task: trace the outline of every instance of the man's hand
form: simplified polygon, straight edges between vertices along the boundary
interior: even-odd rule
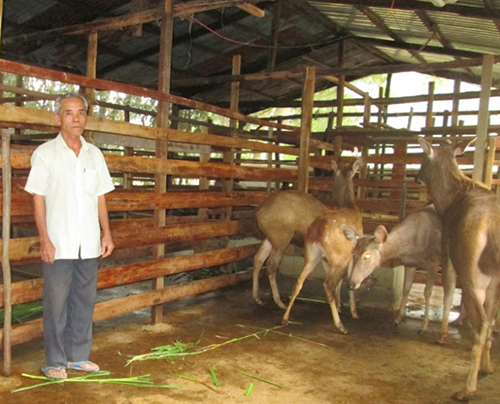
[[[104,235],[102,239],[101,246],[101,258],[106,258],[106,257],[110,256],[113,251],[115,246],[114,245],[111,235]]]
[[[53,263],[55,259],[55,253],[56,251],[54,246],[50,240],[48,237],[45,241],[40,240],[41,248],[41,257],[42,261],[50,264],[54,264]]]

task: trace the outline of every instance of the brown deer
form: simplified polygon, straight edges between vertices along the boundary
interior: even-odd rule
[[[306,279],[322,258],[322,262],[326,275],[323,284],[332,314],[335,327],[346,335],[347,331],[341,322],[338,310],[340,306],[338,289],[347,272],[349,264],[352,260],[352,253],[355,243],[347,239],[344,235],[344,228],[348,227],[355,230],[359,236],[363,234],[361,213],[354,207],[334,209],[316,219],[307,231],[305,238],[305,260],[303,268],[294,288],[290,301],[282,321],[284,325],[288,325],[291,309]],[[350,293],[351,314],[357,319],[353,294]]]
[[[304,265],[301,273],[296,283],[288,306],[282,320],[283,325],[288,325],[291,309],[305,281],[319,262],[323,258],[322,264],[326,274],[323,284],[333,317],[334,325],[345,335],[347,331],[340,320],[339,312],[340,306],[340,289],[341,283],[347,273],[349,264],[352,260],[352,253],[355,243],[347,239],[344,235],[344,228],[353,229],[358,235],[362,235],[362,217],[355,205],[353,190],[351,196],[343,208],[332,209],[315,219],[306,232],[304,240],[305,248]],[[350,307],[353,318],[357,318],[354,295],[350,290]]]
[[[443,246],[452,263],[462,287],[462,300],[474,333],[471,366],[465,388],[455,393],[454,398],[464,402],[473,396],[477,388],[478,372],[492,373],[490,354],[493,320],[500,306],[500,204],[496,195],[486,188],[470,179],[462,173],[455,159],[456,155],[462,154],[466,144],[453,146],[448,144],[435,147],[420,137],[419,142],[424,151],[419,177],[427,186],[429,193],[438,213],[442,216],[443,232]]]
[[[253,278],[253,298],[257,303],[262,304],[259,294],[259,276],[263,265],[267,258],[267,273],[271,287],[274,302],[282,309],[287,309],[281,300],[276,280],[276,274],[285,250],[295,235],[303,238],[309,227],[316,218],[328,212],[330,208],[309,194],[297,191],[280,191],[273,194],[256,209],[255,214],[256,223],[263,234],[264,239],[254,259]],[[335,172],[332,195],[333,204],[340,207],[350,205],[354,199],[354,193],[353,178],[361,164],[361,159],[355,159],[348,167],[338,169],[337,164],[332,160],[333,168]]]
[[[442,258],[441,251],[441,238],[442,230],[441,219],[432,204],[412,212],[401,222],[393,228],[389,234],[384,226],[380,225],[375,229],[374,234],[361,237],[357,241],[353,253],[353,268],[348,281],[349,289],[357,289],[361,284],[374,270],[385,262],[393,260],[405,266],[405,276],[401,303],[394,323],[399,324],[404,318],[408,298],[417,268],[425,269],[427,273],[426,285],[424,290],[425,304],[424,320],[420,331],[427,331],[429,322],[429,305],[433,287],[437,276]],[[353,241],[353,232],[346,231],[346,236]],[[449,317],[444,313],[443,321]],[[446,337],[440,335],[439,340]]]

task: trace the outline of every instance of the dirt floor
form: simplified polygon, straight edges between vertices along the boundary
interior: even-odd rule
[[[215,402],[224,403],[266,404],[377,403],[433,404],[452,403],[450,396],[464,385],[469,366],[471,339],[467,329],[453,329],[450,343],[445,346],[434,344],[440,322],[432,322],[428,334],[419,334],[420,320],[417,314],[397,328],[392,325],[390,313],[360,308],[361,320],[352,320],[345,307],[341,317],[350,334],[341,336],[334,328],[327,304],[297,301],[292,312],[292,320],[299,322],[268,333],[227,344],[211,351],[177,360],[149,360],[124,366],[131,356],[147,353],[155,347],[181,342],[194,343],[200,339],[198,347],[204,347],[279,326],[283,312],[271,302],[266,283],[262,281],[266,306],[258,306],[251,300],[251,283],[246,283],[237,287],[165,305],[165,323],[154,326],[148,325],[149,311],[145,310],[96,324],[94,348],[91,357],[102,369],[111,371],[114,377],[149,375],[155,384],[183,385],[181,389],[144,388],[118,385],[71,383],[52,385],[11,394],[14,389],[33,385],[40,382],[23,377],[22,373],[38,375],[44,362],[43,345],[40,340],[14,347],[12,373],[8,378],[0,377],[0,402],[7,404],[79,403],[154,404]],[[474,403],[495,404],[500,403],[500,373],[481,378]],[[493,363],[500,364],[500,353],[497,339],[492,348]],[[243,375],[240,370],[280,384],[282,388]],[[215,388],[208,367],[212,365],[222,386]],[[249,383],[255,383],[249,396],[244,395]],[[198,381],[182,379],[179,375],[191,377]],[[71,372],[69,376],[78,376],[78,372]]]

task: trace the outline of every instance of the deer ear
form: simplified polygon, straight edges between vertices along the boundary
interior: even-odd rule
[[[477,139],[477,137],[475,137],[471,140],[466,140],[458,143],[454,145],[454,155],[455,157],[463,155],[467,147],[473,145]]]
[[[347,240],[356,243],[359,237],[359,236],[357,232],[352,228],[346,225],[341,225],[341,227],[345,236]]]
[[[374,232],[375,239],[381,244],[383,244],[386,242],[388,235],[388,233],[386,229],[383,225],[378,225]]]
[[[424,153],[430,157],[432,157],[433,153],[432,145],[426,141],[422,138],[418,138],[418,141],[424,152]]]
[[[351,177],[355,177],[353,176],[359,171],[363,164],[363,162],[361,158],[358,158],[352,162],[350,168],[351,173]]]
[[[338,171],[338,167],[337,163],[333,158],[331,161],[331,165],[334,172],[337,172]]]

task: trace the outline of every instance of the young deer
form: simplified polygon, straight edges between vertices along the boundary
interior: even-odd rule
[[[474,333],[471,366],[465,388],[455,393],[454,398],[465,402],[476,392],[478,374],[480,370],[486,373],[492,373],[490,357],[492,323],[500,305],[499,293],[500,283],[500,203],[495,194],[467,177],[461,172],[455,159],[455,155],[463,154],[464,146],[443,145],[439,147],[434,147],[423,139],[418,139],[424,152],[418,178],[425,182],[437,211],[442,216],[443,232],[443,246],[452,263],[462,287],[463,303]]]
[[[441,260],[441,235],[442,231],[441,220],[432,204],[412,212],[388,234],[386,228],[380,224],[375,230],[373,235],[361,237],[357,241],[353,253],[353,268],[348,281],[349,289],[357,289],[363,281],[367,277],[378,267],[388,260],[395,260],[405,266],[405,275],[402,300],[395,321],[396,325],[400,323],[404,317],[408,298],[417,268],[421,268],[427,270],[427,279],[424,291],[425,301],[425,307],[424,318],[421,330],[426,332],[429,321],[429,303]],[[346,236],[352,241],[356,241],[353,237],[353,232],[346,231]]]
[[[255,214],[256,223],[263,234],[264,239],[254,259],[253,278],[253,298],[257,303],[262,304],[259,294],[259,276],[263,265],[267,258],[267,273],[271,287],[274,302],[282,309],[287,309],[281,300],[276,280],[276,274],[285,250],[295,235],[302,237],[306,234],[307,230],[316,218],[328,212],[331,209],[312,196],[298,191],[280,191],[273,194],[256,209]],[[360,166],[361,160],[356,158],[348,167],[339,169],[334,161],[332,163],[335,173],[332,196],[335,205],[340,207],[349,205],[354,198],[353,178]]]
[[[341,283],[347,272],[349,264],[352,260],[352,252],[355,244],[347,239],[344,235],[344,228],[348,227],[355,230],[359,235],[363,234],[361,213],[354,207],[334,209],[315,220],[308,230],[305,237],[305,261],[304,266],[295,286],[288,306],[283,318],[282,323],[287,326],[293,304],[307,278],[322,258],[322,262],[326,275],[323,285],[332,313],[334,324],[345,335],[347,331],[340,320],[338,310],[340,306],[339,295]],[[358,318],[355,310],[354,295],[350,292],[350,300],[351,312],[354,318]]]
[[[304,239],[305,248],[304,265],[300,276],[297,281],[282,321],[284,325],[288,324],[291,309],[297,296],[302,288],[304,282],[319,262],[323,256],[322,264],[326,274],[323,284],[332,313],[334,324],[345,335],[347,331],[339,318],[341,280],[345,277],[349,264],[352,260],[352,251],[354,247],[354,243],[348,240],[344,235],[344,228],[349,227],[360,235],[363,231],[361,214],[355,206],[352,179],[353,174],[349,183],[351,191],[343,207],[332,209],[315,219],[308,229]],[[354,292],[350,291],[350,307],[353,318],[358,318],[355,306]]]

